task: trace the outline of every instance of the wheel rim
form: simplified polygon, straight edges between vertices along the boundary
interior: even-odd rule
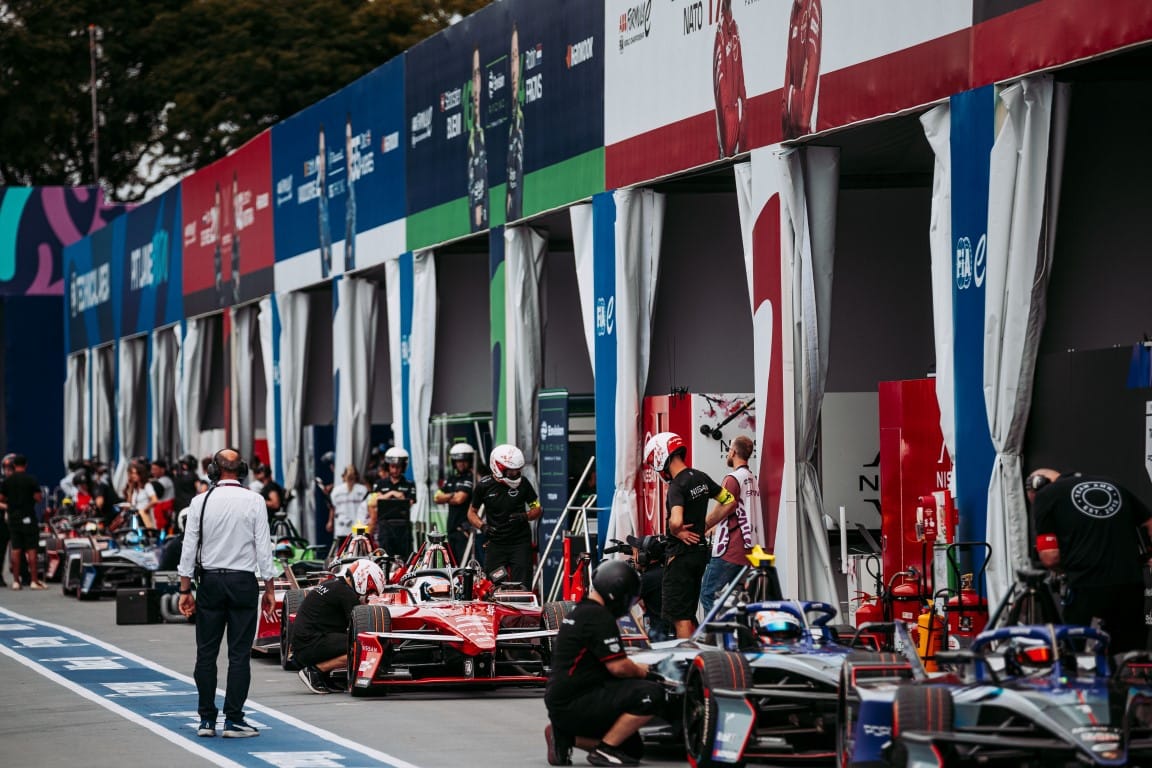
[[[706,709],[709,705],[701,676],[697,674],[690,674],[685,690],[684,727],[685,744],[689,755],[696,761],[702,755],[705,738],[703,731],[706,717]]]

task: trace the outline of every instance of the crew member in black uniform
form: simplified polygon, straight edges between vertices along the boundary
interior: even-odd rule
[[[291,646],[294,660],[302,666],[298,676],[313,693],[322,694],[341,689],[330,680],[329,672],[346,667],[348,659],[348,626],[354,608],[365,601],[368,596],[381,593],[388,581],[382,569],[373,560],[361,559],[351,564],[342,576],[336,576],[319,584],[305,595],[291,627]]]
[[[467,155],[467,190],[470,228],[473,232],[486,229],[489,223],[488,206],[488,187],[486,150],[480,106],[482,82],[479,47],[473,50],[471,89],[470,93],[471,101],[469,112]]]
[[[39,543],[39,523],[35,506],[42,501],[43,495],[38,480],[27,471],[27,458],[20,453],[12,456],[12,471],[0,483],[0,503],[6,508],[11,550],[12,591],[22,589],[22,570],[25,564],[30,575],[30,590],[44,590],[47,586],[39,578],[37,555]]]
[[[597,568],[592,577],[592,592],[564,619],[554,643],[551,673],[544,696],[551,723],[545,729],[548,763],[552,765],[571,765],[572,746],[588,750],[587,761],[593,765],[638,765],[643,753],[643,745],[638,732],[664,706],[664,693],[659,683],[649,680],[650,671],[647,665],[634,662],[626,655],[616,619],[627,613],[639,595],[641,577],[623,561],[606,561]]]
[[[480,479],[476,486],[468,513],[468,520],[487,537],[485,568],[490,573],[502,565],[509,570],[511,580],[528,586],[532,567],[532,533],[530,521],[538,519],[542,513],[536,490],[521,476],[525,461],[522,451],[514,445],[497,445],[490,455],[489,467],[492,474]],[[481,506],[484,511],[484,518],[479,513]]]
[[[453,466],[452,473],[433,497],[435,503],[448,505],[448,516],[446,525],[449,545],[457,564],[461,564],[467,545],[469,533],[471,529],[468,518],[468,510],[475,484],[473,465],[475,451],[471,445],[465,442],[453,444],[449,451],[449,458]]]
[[[379,479],[372,489],[376,496],[375,514],[370,513],[369,530],[375,529],[378,542],[388,554],[406,561],[412,552],[411,506],[416,502],[416,490],[414,484],[404,476],[409,456],[406,450],[394,446],[385,452],[385,463],[387,474]]]
[[[1037,537],[1036,546],[1041,563],[1047,568],[1064,570],[1067,578],[1068,593],[1065,599],[1063,621],[1070,625],[1089,625],[1097,617],[1111,637],[1110,649],[1113,654],[1146,648],[1147,629],[1144,624],[1143,581],[1138,540],[1139,526],[1152,535],[1152,516],[1141,500],[1110,478],[1073,473],[1061,474],[1054,469],[1033,470],[1025,482],[1032,506]]]
[[[514,221],[522,217],[523,197],[524,131],[522,59],[521,61],[517,26],[514,22],[511,35],[510,70],[512,111],[508,142],[506,196],[506,221]]]
[[[688,466],[684,459],[688,448],[677,433],[662,432],[649,439],[644,452],[645,460],[668,485],[666,503],[668,512],[667,529],[671,537],[667,547],[663,581],[662,598],[664,618],[674,623],[677,638],[689,638],[696,629],[696,617],[702,581],[711,553],[703,536],[710,527],[726,517],[736,503],[736,498],[704,473]],[[714,499],[719,503],[709,512],[709,499]]]

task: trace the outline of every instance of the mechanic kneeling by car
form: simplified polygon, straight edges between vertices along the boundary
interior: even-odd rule
[[[349,565],[343,576],[337,576],[321,583],[307,593],[300,605],[291,629],[291,642],[293,658],[302,667],[298,675],[312,692],[319,694],[345,690],[331,681],[328,672],[347,666],[348,636],[348,624],[354,608],[372,595],[379,594],[388,580],[379,565],[368,559],[360,559]]]
[[[650,680],[649,666],[634,662],[626,655],[616,619],[626,614],[639,597],[640,575],[623,561],[608,561],[598,567],[592,577],[592,592],[572,610],[562,623],[554,643],[551,675],[544,695],[550,721],[545,730],[550,765],[572,765],[571,751],[574,745],[588,751],[588,763],[599,766],[639,765],[644,749],[638,730],[661,711],[666,700],[661,685]]]

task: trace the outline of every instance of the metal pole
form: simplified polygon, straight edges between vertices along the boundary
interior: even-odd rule
[[[99,159],[99,140],[98,119],[97,98],[95,24],[88,24],[88,31],[90,54],[90,88],[93,144],[92,159],[94,174],[94,184],[98,187],[100,182]]]
[[[541,580],[544,567],[558,533],[565,524],[569,511],[575,508],[576,497],[580,492],[591,469],[595,459],[594,455],[589,460],[564,508],[564,514],[558,518],[550,535],[544,550],[539,556],[537,568],[532,580],[530,588],[534,591]]]

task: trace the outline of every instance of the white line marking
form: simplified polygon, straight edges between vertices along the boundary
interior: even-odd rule
[[[207,758],[218,765],[239,768],[244,767],[202,747],[198,744],[104,698],[0,644],[0,651],[31,669],[76,693],[101,705],[196,754]],[[248,708],[269,714],[296,728],[369,757],[388,763],[395,768],[419,768],[414,764],[363,745],[249,699],[244,705]],[[0,606],[0,613],[49,628],[66,632],[148,668],[195,686],[195,679],[71,628],[20,614]],[[223,695],[224,691],[218,688],[217,695]]]

